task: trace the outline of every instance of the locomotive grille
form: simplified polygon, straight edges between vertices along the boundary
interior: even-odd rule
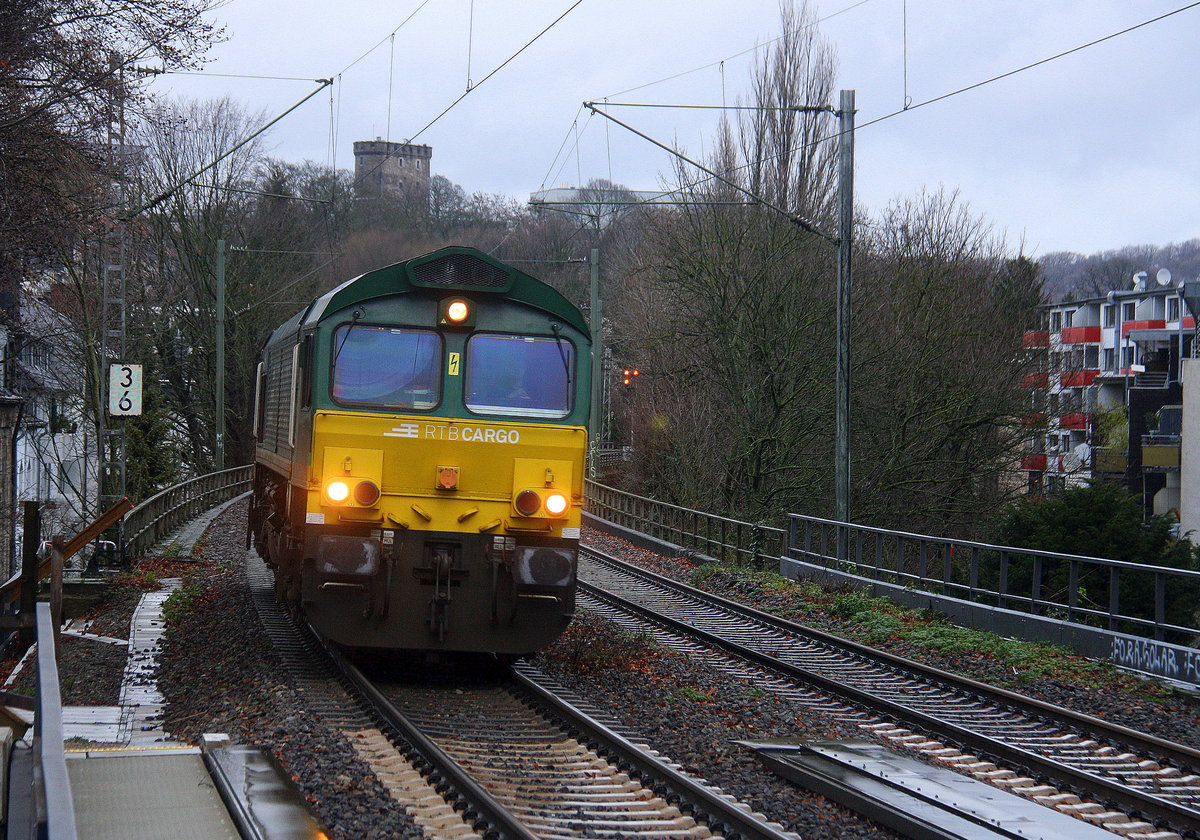
[[[501,269],[472,255],[464,254],[454,254],[410,267],[413,285],[452,289],[486,289],[507,290],[511,283],[510,275]]]

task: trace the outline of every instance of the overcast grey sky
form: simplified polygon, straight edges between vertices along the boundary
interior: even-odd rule
[[[860,129],[856,141],[856,199],[871,212],[923,188],[957,188],[973,208],[1033,255],[1059,250],[1089,252],[1133,244],[1164,244],[1200,236],[1200,77],[1196,61],[1200,14],[1198,6],[1074,54]],[[525,198],[539,188],[609,177],[634,189],[654,189],[672,166],[666,153],[579,107],[584,100],[717,104],[746,92],[753,53],[730,57],[778,35],[778,0],[585,0],[535,43],[415,140],[433,146],[432,170],[472,190]],[[267,139],[274,156],[351,166],[353,140],[410,138],[466,90],[468,74],[476,83],[570,7],[574,0],[379,0],[229,0],[216,14],[229,39],[212,52],[209,72],[338,79],[332,93],[323,92],[277,125]],[[838,87],[856,89],[859,125],[903,107],[907,43],[907,95],[920,103],[1186,6],[1184,0],[822,0],[814,6],[839,60]],[[313,89],[312,82],[173,75],[154,80],[155,93],[191,98],[232,97],[272,118]],[[612,113],[647,133],[696,156],[706,152],[719,116],[709,111],[622,109]],[[625,91],[728,58],[725,62],[657,84]],[[573,150],[577,123],[579,147],[552,164],[564,141]],[[419,8],[392,39],[386,36]]]

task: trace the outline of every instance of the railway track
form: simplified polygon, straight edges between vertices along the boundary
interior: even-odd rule
[[[597,718],[538,670],[525,664],[487,678],[444,675],[418,684],[387,678],[388,665],[373,670],[369,661],[362,667],[294,625],[274,600],[269,571],[257,560],[251,561],[248,574],[260,618],[296,684],[314,711],[342,730],[353,743],[367,742],[371,748],[359,752],[431,837],[474,836],[531,840],[652,837],[667,840],[730,836],[756,840],[796,840],[797,836],[766,820],[720,790],[685,774],[644,744],[631,741],[613,729],[613,722]],[[384,777],[390,773],[403,781],[392,786]]]
[[[687,649],[713,665],[801,703],[816,705],[889,741],[918,748],[929,757],[1124,834],[1155,834],[1156,827],[1138,817],[1191,836],[1200,836],[1200,751],[915,663],[753,610],[635,567],[596,550],[584,548],[580,562],[580,604],[631,629],[649,630],[660,643]]]

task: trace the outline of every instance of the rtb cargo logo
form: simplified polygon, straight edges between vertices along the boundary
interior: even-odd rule
[[[390,431],[383,433],[386,437],[456,441],[516,444],[520,442],[520,430],[516,429],[445,426],[413,423],[402,423]]]

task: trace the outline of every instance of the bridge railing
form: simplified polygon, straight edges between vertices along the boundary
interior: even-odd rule
[[[720,562],[760,566],[767,562],[774,565],[784,548],[785,529],[715,515],[666,503],[623,491],[590,480],[585,483],[585,505],[589,513],[616,524],[712,557]]]
[[[908,533],[791,514],[784,557],[903,588],[1160,640],[1185,641],[1200,635],[1195,616],[1200,605],[1200,572],[1078,555],[1074,555]]]
[[[786,529],[713,515],[629,493],[590,480],[584,483],[587,512],[616,524],[715,558],[721,562],[763,565],[765,561],[793,561],[836,574],[832,580],[851,585],[881,584],[886,590],[918,593],[1018,613],[1027,613],[1088,628],[1187,645],[1200,636],[1200,572],[1195,571],[915,534],[793,514],[788,517]]]
[[[245,465],[218,472],[206,474],[166,489],[138,504],[123,518],[123,529],[126,557],[139,557],[181,525],[205,511],[250,489],[254,465]]]

